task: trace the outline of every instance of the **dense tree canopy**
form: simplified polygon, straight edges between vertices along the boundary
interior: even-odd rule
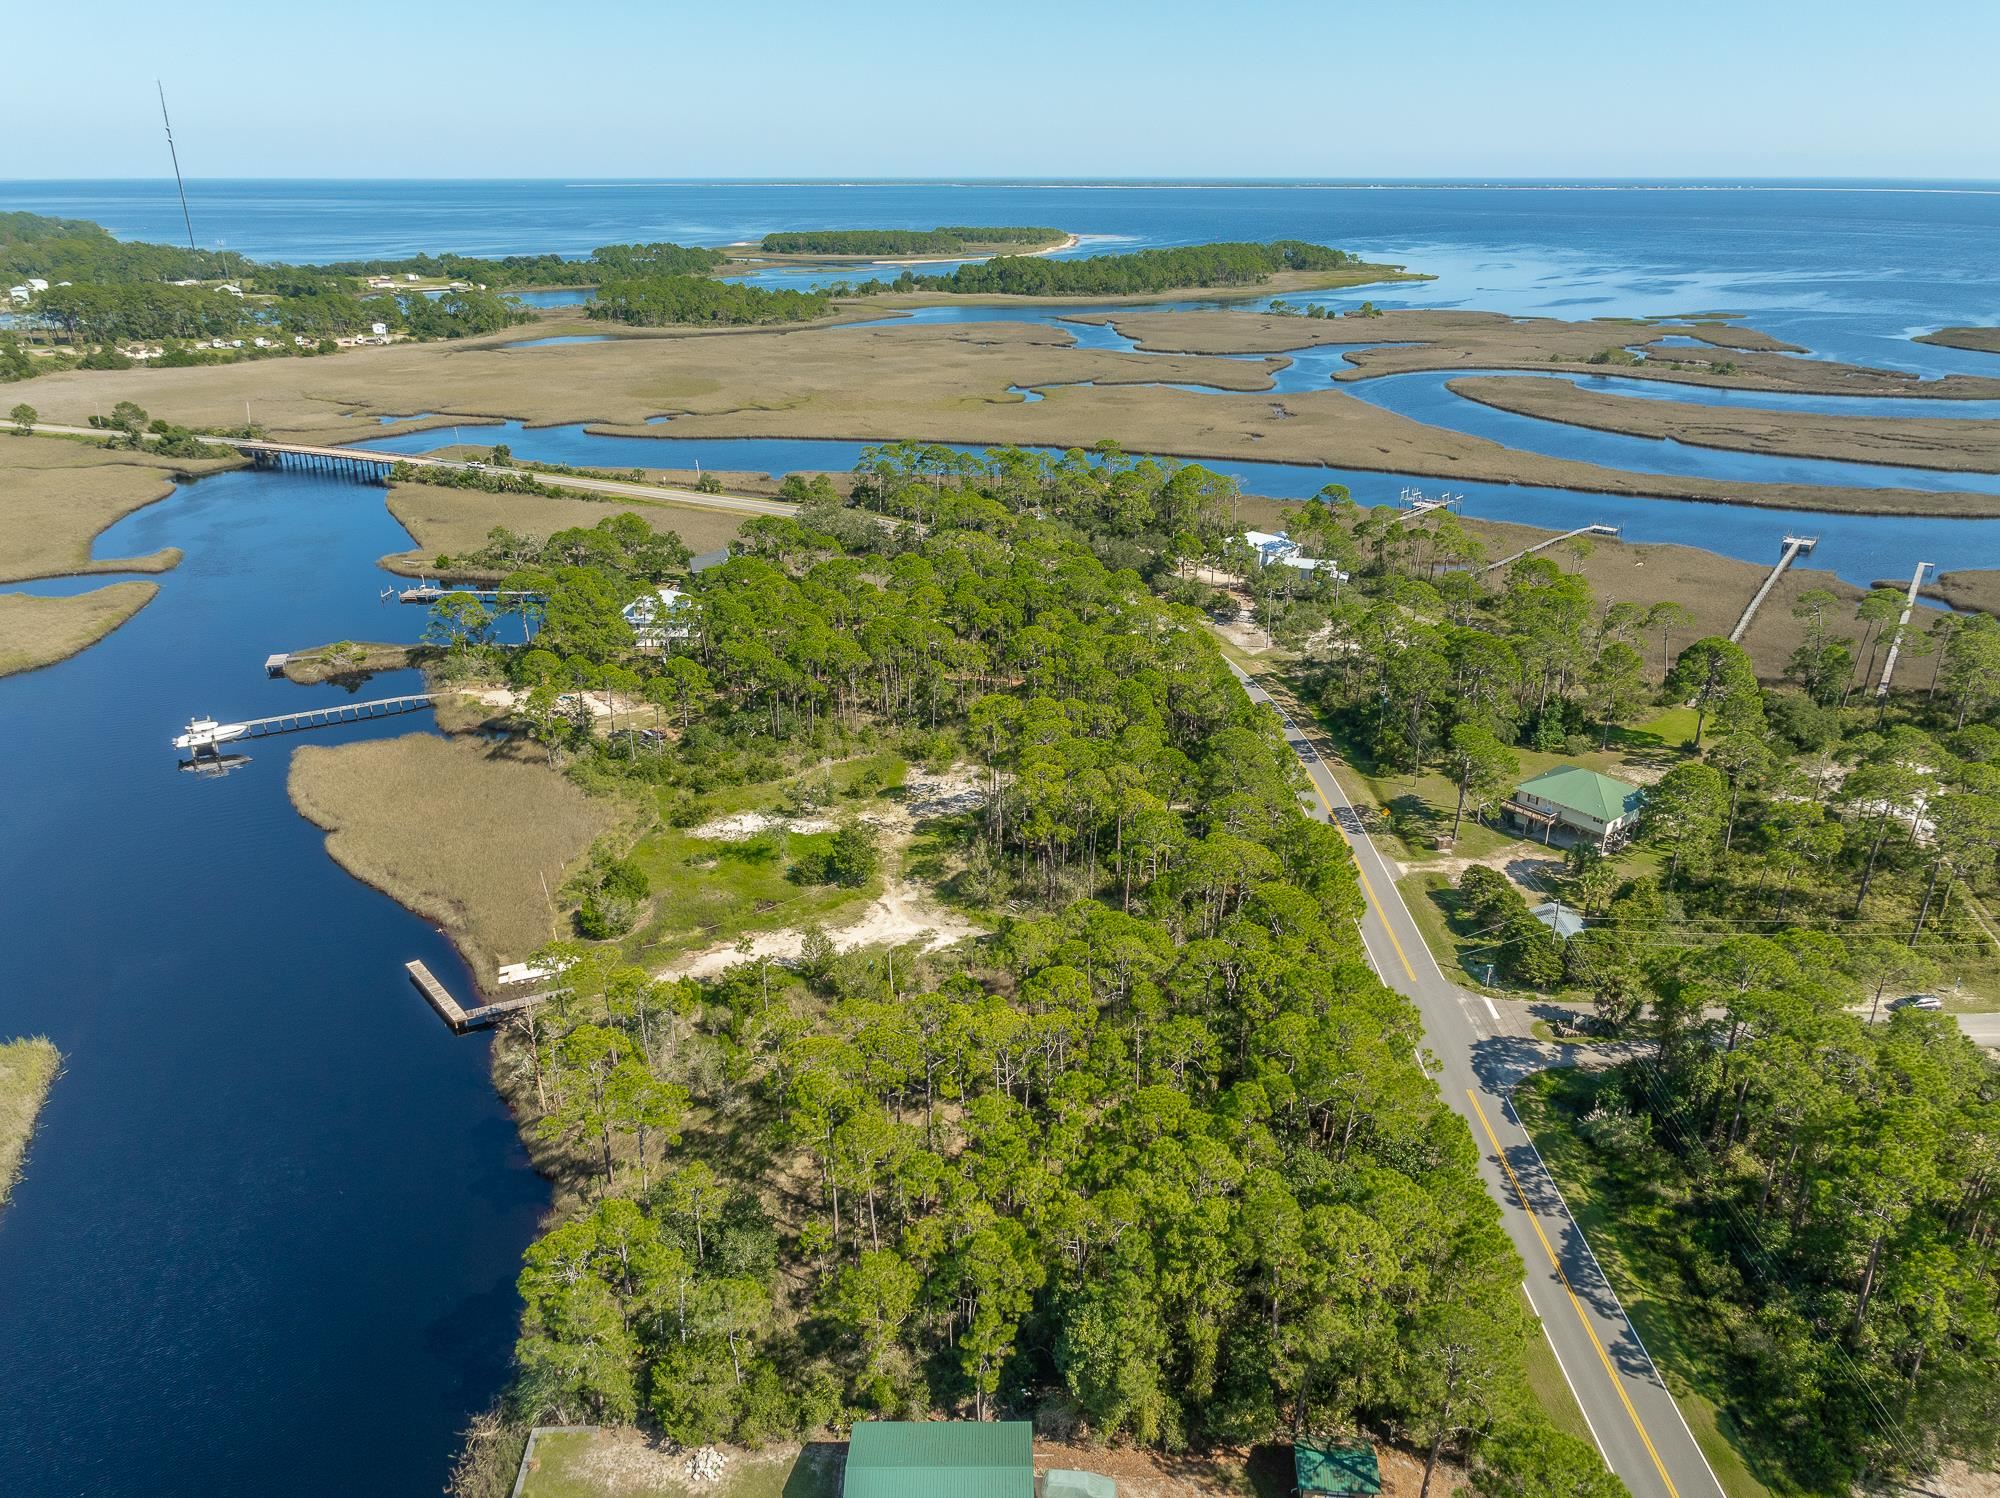
[[[1096,1436],[1172,1447],[1366,1423],[1439,1451],[1509,1433],[1511,1473],[1584,1460],[1553,1441],[1521,1387],[1520,1267],[1475,1170],[1476,1146],[1416,1063],[1417,1014],[1369,970],[1355,934],[1359,882],[1343,839],[1300,808],[1301,775],[1271,716],[1236,685],[1198,611],[1174,600],[1184,559],[1219,550],[1233,525],[1234,486],[1205,470],[1102,452],[1050,457],[896,444],[869,453],[849,505],[802,481],[800,514],[750,522],[734,558],[690,580],[685,631],[650,659],[605,625],[639,585],[629,554],[579,541],[572,566],[550,567],[545,545],[519,574],[548,600],[537,645],[507,663],[538,690],[628,669],[685,724],[674,752],[634,760],[551,725],[582,771],[681,782],[752,756],[824,756],[882,733],[975,768],[982,803],[943,825],[946,890],[993,921],[993,934],[943,951],[833,952],[821,941],[789,969],[750,960],[709,982],[654,979],[610,946],[559,944],[556,1000],[524,1017],[500,1056],[541,1137],[588,1182],[585,1205],[535,1246],[523,1275],[522,1401],[537,1415],[652,1422],[683,1442],[772,1437],[867,1413],[1068,1411]]]
[[[1026,226],[943,226],[930,230],[863,229],[797,231],[766,234],[760,248],[771,254],[874,255],[948,255],[965,252],[975,246],[1004,245],[1045,245],[1061,243],[1066,235],[1057,228]]]

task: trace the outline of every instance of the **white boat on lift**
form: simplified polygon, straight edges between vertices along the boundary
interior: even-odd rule
[[[172,747],[183,750],[207,749],[243,736],[247,731],[247,725],[240,723],[224,723],[206,717],[191,719],[184,732],[172,739]]]

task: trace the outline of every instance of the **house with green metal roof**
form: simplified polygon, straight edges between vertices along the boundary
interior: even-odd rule
[[[1636,820],[1645,795],[1639,786],[1574,765],[1555,768],[1524,782],[1503,805],[1502,812],[1529,833],[1549,844],[1561,836],[1570,841],[1589,841],[1604,849],[1626,840]]]
[[[1030,1422],[896,1421],[857,1421],[853,1428],[845,1468],[843,1498],[1035,1498],[1032,1428]]]
[[[1349,1495],[1379,1495],[1382,1487],[1377,1457],[1373,1446],[1367,1441],[1331,1439],[1312,1440],[1301,1438],[1294,1442],[1295,1484],[1293,1492],[1301,1498],[1324,1498],[1328,1495],[1345,1498]]]

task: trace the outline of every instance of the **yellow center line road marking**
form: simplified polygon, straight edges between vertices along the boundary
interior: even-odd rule
[[[1497,1159],[1567,1294],[1580,1322],[1597,1353],[1624,1408],[1647,1450],[1671,1498],[1678,1498],[1678,1493],[1664,1464],[1628,1395],[1542,1227],[1475,1093],[1467,1088],[1467,1094]]]
[[[1387,908],[1376,894],[1367,876],[1357,849],[1354,849],[1356,872],[1366,900],[1375,907],[1381,918],[1381,924],[1407,977],[1413,985],[1416,981],[1416,975],[1407,955],[1389,920]],[[1309,772],[1308,779],[1333,825],[1339,825],[1334,808],[1317,778]]]

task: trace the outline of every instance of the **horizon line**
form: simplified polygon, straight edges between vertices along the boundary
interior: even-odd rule
[[[1793,174],[1745,176],[1718,174],[1391,174],[1368,176],[1085,175],[1077,176],[1026,173],[985,176],[954,175],[718,176],[651,177],[623,174],[598,177],[571,173],[550,175],[356,176],[249,174],[187,177],[190,182],[232,183],[529,183],[578,188],[616,188],[664,186],[837,187],[894,186],[1064,188],[1148,186],[1385,188],[1432,186],[1485,188],[1586,186],[1596,188],[1833,188],[1902,187],[1942,189],[2000,186],[2000,177],[1862,174],[1858,175]],[[30,185],[73,183],[149,183],[167,180],[153,174],[0,177],[0,183]]]

